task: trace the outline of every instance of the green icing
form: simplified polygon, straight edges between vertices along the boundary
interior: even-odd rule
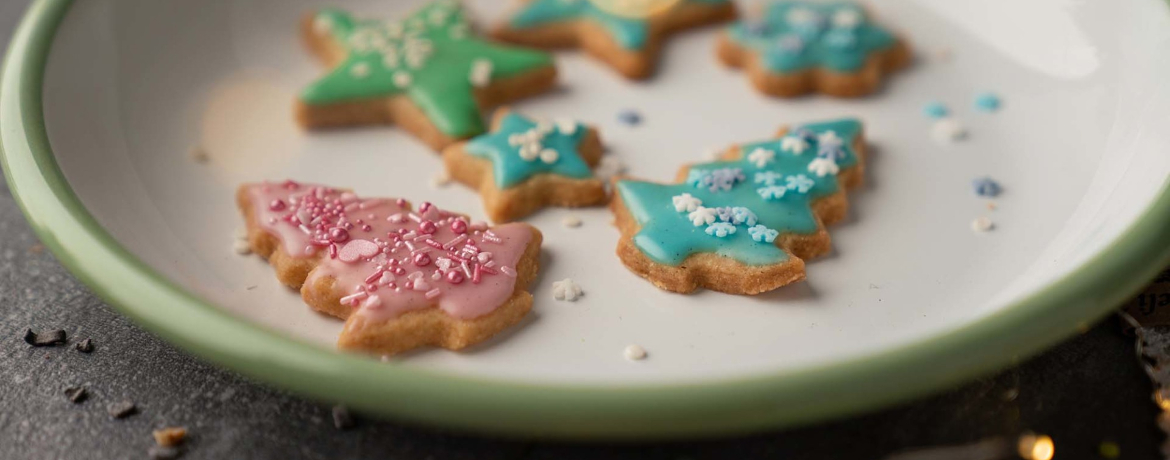
[[[315,15],[314,27],[327,32],[346,50],[347,57],[341,64],[302,92],[301,100],[308,105],[321,105],[407,94],[444,134],[455,137],[470,136],[484,132],[483,120],[474,96],[474,87],[498,79],[507,78],[552,65],[552,57],[542,52],[493,44],[471,36],[465,14],[457,1],[437,0],[429,3],[402,21],[388,22],[355,19],[347,12],[336,9],[322,9]]]
[[[544,123],[538,129],[538,123],[519,114],[510,113],[504,117],[497,131],[472,139],[466,146],[466,151],[473,156],[489,159],[492,163],[494,176],[497,187],[503,189],[516,185],[537,174],[548,173],[579,179],[592,177],[592,172],[580,155],[578,150],[588,128],[576,122]],[[532,147],[527,159],[521,153],[525,145],[523,138],[528,133],[539,136],[538,140],[529,143]],[[540,153],[545,150],[556,152],[556,159],[541,158]]]
[[[784,138],[741,145],[744,157],[735,161],[719,161],[693,166],[686,184],[661,184],[630,180],[618,181],[617,190],[631,215],[642,228],[632,239],[636,246],[655,262],[678,267],[690,254],[715,253],[751,265],[773,264],[787,260],[788,256],[783,250],[765,240],[755,241],[753,233],[765,229],[779,233],[813,234],[817,229],[817,221],[811,208],[811,201],[837,192],[840,187],[835,173],[820,176],[814,172],[814,162],[832,161],[842,170],[855,165],[859,162],[852,146],[861,132],[861,123],[853,118],[796,127]],[[677,210],[674,198],[685,193],[699,199],[704,208],[742,207],[752,212],[757,221],[754,225],[738,224],[735,233],[720,237],[712,234],[720,229],[692,223],[689,212]],[[694,184],[712,172],[728,168],[741,170],[743,179],[726,190],[713,191],[708,186]],[[787,137],[806,139],[808,149],[799,155],[783,147]],[[817,139],[831,131],[841,139],[840,147],[835,149]],[[751,154],[758,149],[774,152],[772,159],[761,165],[757,156]],[[760,193],[768,193],[769,182],[777,189],[786,189],[779,198],[767,199]],[[803,181],[806,188],[789,187]],[[753,225],[763,226],[749,232]]]
[[[559,22],[586,19],[601,25],[624,49],[639,50],[646,46],[648,35],[648,18],[634,18],[615,14],[598,7],[592,0],[533,0],[522,7],[510,20],[510,25],[515,28],[530,28]],[[731,0],[680,0],[680,3],[709,4],[718,4],[729,3]]]
[[[794,1],[781,1],[768,5],[762,19],[742,21],[729,27],[730,38],[760,54],[762,64],[772,72],[785,73],[821,66],[839,72],[853,72],[861,68],[870,54],[887,49],[895,44],[896,39],[890,32],[869,21],[864,9],[852,3],[817,3]]]

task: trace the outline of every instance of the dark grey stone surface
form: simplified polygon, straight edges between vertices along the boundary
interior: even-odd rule
[[[686,442],[618,444],[538,442],[487,438],[358,417],[357,427],[343,432],[334,428],[330,405],[302,399],[249,381],[184,354],[132,324],[94,296],[39,246],[5,187],[0,187],[0,342],[0,459],[105,459],[146,458],[153,441],[150,430],[166,426],[187,426],[191,433],[183,459],[380,459],[702,459],[706,458],[875,459],[906,448],[972,442],[996,435],[1013,439],[1027,429],[1053,436],[1059,459],[1097,458],[1101,441],[1117,442],[1125,459],[1155,458],[1163,438],[1154,423],[1157,410],[1150,400],[1151,387],[1134,358],[1131,338],[1122,335],[1116,322],[1110,319],[1055,349],[1016,368],[970,383],[959,389],[885,411],[819,426],[729,439]],[[34,349],[23,342],[23,333],[26,328],[68,330],[69,346]],[[25,0],[0,1],[0,45],[4,44]],[[139,413],[121,420],[111,419],[106,406],[125,400],[136,402]],[[80,385],[88,389],[89,398],[77,405],[69,401],[63,390]],[[78,353],[71,345],[91,337],[96,350],[89,354]],[[857,391],[865,392],[867,382],[857,382]]]

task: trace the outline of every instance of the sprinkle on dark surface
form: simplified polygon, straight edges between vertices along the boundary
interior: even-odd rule
[[[94,349],[91,339],[87,338],[86,339],[76,344],[75,347],[76,350],[82,353],[91,353]]]
[[[37,347],[54,346],[66,343],[66,334],[64,330],[55,330],[39,333],[34,332],[30,329],[27,329],[23,340],[30,345]]]
[[[64,390],[64,393],[68,400],[74,403],[80,403],[84,401],[87,397],[87,391],[82,387],[69,387]]]
[[[128,417],[137,413],[137,407],[133,402],[127,401],[123,401],[121,402],[113,403],[108,406],[107,410],[110,416],[116,419],[122,419]]]
[[[346,407],[339,405],[333,407],[332,411],[333,421],[336,428],[340,430],[346,430],[352,428],[354,425],[354,419]]]
[[[178,447],[171,447],[155,445],[148,450],[149,457],[154,460],[168,460],[180,458],[181,452]]]

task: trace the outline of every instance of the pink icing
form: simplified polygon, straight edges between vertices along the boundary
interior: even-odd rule
[[[404,200],[362,199],[351,193],[323,186],[286,182],[248,185],[248,192],[261,227],[278,238],[293,257],[313,257],[324,251],[321,262],[306,282],[310,284],[322,276],[337,279],[335,286],[344,292],[341,302],[357,309],[355,314],[379,318],[392,318],[406,312],[435,305],[454,318],[471,319],[489,313],[504,303],[513,293],[517,264],[532,237],[531,230],[523,224],[508,224],[490,228],[482,223],[470,223],[464,218],[425,203],[413,212]]]

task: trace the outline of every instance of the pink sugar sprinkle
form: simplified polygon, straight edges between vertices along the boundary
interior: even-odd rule
[[[477,266],[477,270],[481,270],[486,273],[493,275],[496,275],[497,273],[496,271],[484,265],[480,265],[482,266]]]
[[[384,272],[386,272],[384,268],[379,267],[379,269],[374,272],[363,281],[366,283],[374,283],[379,280]]]
[[[407,217],[413,221],[417,223],[421,223],[423,219],[417,214],[416,214],[412,212],[407,214]]]
[[[424,242],[428,245],[433,247],[437,249],[444,249],[444,246],[440,243],[428,237]]]
[[[348,305],[352,306],[356,304],[356,302],[363,299],[369,295],[365,291],[361,291],[356,293],[342,297],[339,301],[344,305]]]
[[[329,247],[329,255],[331,259],[336,259],[338,256],[338,246],[335,244],[330,244]]]
[[[362,304],[362,308],[371,310],[381,308],[382,304],[380,297],[376,295],[370,295]]]
[[[395,202],[397,206],[401,207],[405,207],[407,203],[405,199],[401,198],[397,198]]]
[[[466,240],[468,238],[466,234],[461,234],[449,242],[442,246],[445,249],[449,249],[454,247]]]
[[[472,274],[468,264],[465,260],[461,262],[461,267],[464,273],[468,278],[472,277]]]
[[[516,271],[511,267],[507,266],[501,266],[500,269],[501,272],[510,277],[516,277],[517,275]]]
[[[425,298],[430,299],[437,297],[441,294],[441,290],[438,288],[434,288],[426,292],[425,297]]]
[[[481,277],[481,267],[477,264],[475,267],[472,277],[472,282],[476,284],[480,283]]]

